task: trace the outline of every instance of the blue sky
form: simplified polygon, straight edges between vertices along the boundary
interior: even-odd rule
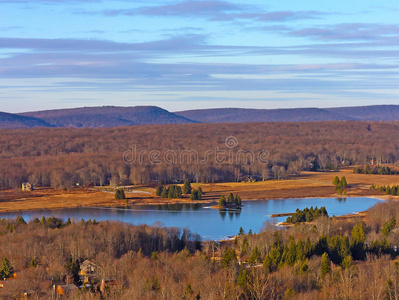
[[[264,108],[297,107],[326,107],[380,104],[399,104],[399,1],[340,0],[334,1],[287,1],[242,1],[190,0],[186,1],[68,0],[0,0],[0,111],[17,112],[70,107],[113,105],[123,106],[156,105],[172,111],[199,108],[229,107]]]

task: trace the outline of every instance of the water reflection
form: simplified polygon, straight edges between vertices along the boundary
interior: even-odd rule
[[[187,203],[160,205],[151,205],[125,206],[117,208],[85,208],[33,211],[14,213],[6,213],[0,214],[0,218],[22,215],[26,221],[32,218],[53,215],[65,220],[69,217],[74,220],[89,219],[100,221],[107,220],[112,221],[116,220],[132,224],[147,224],[151,225],[159,221],[166,226],[183,228],[189,226],[191,231],[199,234],[205,239],[220,239],[237,233],[241,226],[247,233],[250,228],[257,233],[262,227],[264,222],[269,221],[273,223],[284,221],[286,217],[270,218],[271,214],[294,212],[297,208],[302,209],[306,207],[325,206],[330,216],[337,216],[368,209],[380,200],[369,198],[350,198],[340,197],[335,198],[289,199],[277,200],[247,201],[241,210],[224,210],[212,209],[211,206],[218,203]]]

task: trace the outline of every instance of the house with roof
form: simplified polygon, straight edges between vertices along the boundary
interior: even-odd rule
[[[72,284],[65,284],[63,285],[58,285],[55,287],[55,291],[57,295],[67,295],[72,294],[78,291],[78,287],[76,285]]]
[[[97,287],[100,291],[101,293],[105,293],[108,289],[109,290],[115,289],[121,286],[121,284],[119,280],[113,279],[103,279],[102,278],[101,283],[99,283]]]
[[[22,191],[31,191],[33,190],[33,186],[32,184],[28,182],[24,182],[23,184],[22,182]]]
[[[84,260],[80,265],[80,270],[78,274],[79,275],[82,282],[85,283],[89,282],[91,280],[96,277],[97,273],[98,266],[96,264],[89,260]]]

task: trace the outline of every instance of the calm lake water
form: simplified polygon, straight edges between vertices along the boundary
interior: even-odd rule
[[[87,219],[100,221],[107,220],[112,221],[116,220],[132,224],[146,224],[151,225],[159,221],[163,226],[178,227],[189,227],[191,231],[200,234],[203,239],[221,239],[238,233],[240,226],[247,233],[251,228],[253,232],[258,232],[266,221],[273,223],[284,221],[287,217],[271,218],[271,214],[294,212],[297,208],[302,209],[306,207],[325,206],[330,216],[337,216],[366,210],[382,200],[360,197],[358,198],[323,198],[285,199],[253,201],[245,201],[241,212],[222,212],[210,208],[211,204],[183,204],[143,206],[134,206],[127,208],[84,208],[49,210],[9,213],[0,214],[0,218],[22,216],[27,220],[37,217],[48,216],[55,216],[65,220],[69,217],[76,220]]]

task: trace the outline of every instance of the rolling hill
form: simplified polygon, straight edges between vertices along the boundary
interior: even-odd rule
[[[386,121],[399,120],[399,105],[376,105],[372,106],[368,106],[348,107],[332,108],[326,109],[330,112],[337,114],[346,116],[352,118],[356,120],[373,121]]]
[[[99,128],[124,126],[162,124],[175,124],[196,123],[196,122],[169,112],[167,110],[154,106],[119,107],[111,106],[105,106],[101,107],[89,107],[68,109],[50,110],[33,112],[21,113],[21,116],[33,117],[38,118],[56,127],[89,128]]]
[[[154,106],[117,107],[115,106],[89,107],[28,112],[18,114],[0,113],[0,128],[11,128],[58,127],[83,128],[102,128],[141,125],[185,124],[194,123],[239,123],[262,122],[299,122],[322,121],[388,121],[399,120],[399,105],[376,105],[370,106],[327,108],[260,109],[225,108],[188,110],[176,112],[170,112],[164,109]]]
[[[44,121],[43,120],[32,117],[22,116],[19,115],[2,112],[0,112],[0,128],[3,129],[7,128],[8,129],[32,128],[39,127],[51,127],[49,124]]]
[[[231,108],[224,109],[219,109],[189,110],[187,111],[175,112],[179,115],[199,122],[208,123],[234,123],[257,122],[296,122],[319,121],[344,121],[356,120],[353,118],[341,115],[324,109],[314,108],[281,109],[253,109]]]
[[[257,122],[297,122],[320,121],[386,121],[399,120],[399,105],[376,105],[374,106],[348,107],[336,108],[328,108],[324,109],[316,108],[273,109],[253,109],[231,108],[205,109],[175,112],[176,114],[198,122],[209,123],[234,123]]]

